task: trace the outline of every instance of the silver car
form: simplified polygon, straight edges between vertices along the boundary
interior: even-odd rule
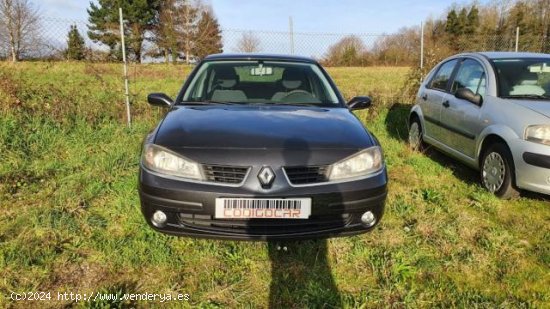
[[[472,167],[480,171],[481,182],[486,189],[502,198],[509,198],[517,195],[519,188],[550,195],[550,54],[501,52],[488,52],[486,53],[469,53],[452,56],[439,63],[426,77],[417,94],[415,106],[411,110],[409,121],[409,143],[414,149],[418,149],[426,143]]]

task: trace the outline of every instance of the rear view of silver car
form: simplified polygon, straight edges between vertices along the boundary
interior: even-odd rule
[[[421,85],[416,98],[416,104],[411,111],[409,121],[409,144],[415,149],[419,149],[426,143],[479,171],[482,185],[491,192],[502,198],[509,198],[517,195],[519,188],[550,195],[550,54],[498,52],[460,54],[445,59],[430,72]]]

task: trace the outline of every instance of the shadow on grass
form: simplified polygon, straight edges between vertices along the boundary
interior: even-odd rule
[[[272,278],[270,287],[269,308],[301,308],[305,307],[320,308],[342,307],[340,295],[333,278],[328,259],[327,240],[319,240],[284,242],[268,242],[268,248],[269,256],[272,263]]]
[[[396,103],[389,109],[385,122],[386,129],[391,137],[408,144],[408,136],[409,114],[412,104]],[[478,173],[474,170],[454,159],[449,157],[442,153],[427,145],[427,147],[422,152],[432,160],[444,167],[451,169],[455,177],[470,184],[478,184]]]
[[[385,122],[386,129],[390,136],[400,141],[406,142],[408,137],[408,123],[409,113],[412,106],[411,104],[398,103],[394,103],[390,108],[386,117]]]
[[[422,152],[427,156],[433,161],[442,166],[451,170],[454,176],[464,182],[471,185],[480,185],[479,179],[479,172],[455,159],[437,150],[433,147],[426,145],[424,150]]]
[[[482,187],[480,177],[480,172],[463,164],[459,161],[452,158],[437,150],[430,146],[427,146],[427,148],[423,150],[423,153],[429,157],[429,158],[445,168],[451,169],[454,176],[468,184],[473,185],[477,185]],[[550,201],[550,196],[539,193],[519,189],[521,198],[522,197],[540,201]]]
[[[341,299],[332,275],[328,259],[327,239],[316,239],[305,241],[286,241],[276,242],[272,241],[268,243],[268,252],[271,263],[271,280],[269,302],[269,308],[324,308],[341,307]],[[311,161],[311,148],[307,141],[299,138],[290,138],[284,142],[282,157],[285,166],[309,166],[316,163]],[[316,220],[312,217],[323,215],[323,209],[312,209],[311,220]],[[330,201],[334,203],[340,202],[343,198],[338,194],[333,194]],[[336,218],[342,217],[340,211],[332,213],[324,213],[332,215]],[[336,226],[343,226],[344,222],[332,222]]]
[[[524,192],[521,192],[521,196],[527,198],[540,201],[545,201],[550,202],[550,195],[546,195],[539,193],[526,191],[522,191]]]

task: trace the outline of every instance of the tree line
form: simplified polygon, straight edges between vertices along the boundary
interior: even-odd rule
[[[144,59],[163,59],[167,62],[183,61],[190,63],[209,54],[222,52],[224,48],[220,26],[211,7],[195,0],[97,0],[88,7],[88,30],[86,34],[91,41],[103,45],[106,49],[93,49],[88,46],[76,25],[71,25],[63,48],[52,47],[58,51],[55,55],[35,56],[38,46],[52,46],[47,42],[43,42],[41,37],[40,12],[29,0],[0,0],[0,54],[5,54],[13,61],[32,58],[45,58],[78,60],[89,59],[108,61],[118,61],[122,59],[118,7],[123,9],[127,52],[130,60],[140,62]],[[461,5],[453,5],[439,17],[430,18],[424,22],[425,60],[439,59],[457,52],[481,50],[514,50],[516,33],[519,28],[519,51],[550,52],[550,0],[494,0],[481,6],[478,2]],[[328,48],[321,60],[325,65],[340,66],[392,65],[418,65],[420,44],[420,26],[402,28],[394,34],[369,37],[373,42],[365,42],[365,38],[355,35],[346,36]],[[244,32],[236,43],[235,52],[261,52],[261,40],[252,32]],[[35,54],[29,51],[34,48]]]
[[[435,61],[455,53],[468,51],[492,50],[497,51],[514,50],[515,44],[516,31],[519,27],[519,50],[537,52],[550,53],[550,0],[495,0],[482,6],[477,1],[461,6],[455,4],[449,8],[445,14],[438,18],[430,18],[424,22],[424,44],[427,58]],[[322,60],[326,65],[348,66],[381,65],[404,65],[409,66],[418,64],[420,48],[420,26],[402,28],[395,34],[380,36],[370,47],[358,36],[348,36],[331,46]]]
[[[205,5],[199,0],[133,0],[129,1],[111,0],[100,0],[91,3],[88,9],[88,28],[87,35],[91,41],[105,46],[106,50],[93,50],[87,47],[84,39],[76,25],[71,25],[67,35],[66,48],[46,57],[57,58],[62,57],[69,60],[100,59],[108,61],[118,61],[122,59],[119,13],[119,7],[123,12],[124,33],[128,58],[132,61],[141,62],[145,57],[154,58],[164,58],[166,62],[186,61],[187,63],[213,53],[219,53],[223,51],[221,28],[211,6]],[[23,58],[33,58],[32,51],[36,52],[38,45],[46,45],[54,50],[59,49],[45,42],[41,34],[40,13],[30,0],[0,0],[0,50],[9,55],[12,61],[17,61]]]
[[[163,56],[166,62],[175,62],[179,59],[185,59],[188,64],[193,57],[202,58],[209,54],[222,52],[223,47],[220,26],[210,6],[203,5],[200,1],[174,0],[137,0],[133,1],[99,0],[97,4],[92,2],[88,10],[89,20],[88,37],[96,43],[101,43],[109,47],[109,56],[115,60],[121,60],[121,53],[119,31],[119,12],[117,8],[121,7],[124,13],[125,33],[127,45],[127,52],[131,60],[141,62],[145,56],[156,58]],[[156,47],[144,54],[144,45],[148,42]]]

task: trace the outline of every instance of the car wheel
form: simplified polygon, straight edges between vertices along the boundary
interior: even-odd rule
[[[422,133],[422,127],[421,127],[419,119],[415,116],[411,121],[410,125],[409,126],[409,132],[408,137],[409,147],[413,150],[422,150],[423,146]]]
[[[502,199],[509,199],[513,197],[517,197],[520,193],[515,189],[514,178],[514,165],[512,156],[507,146],[501,143],[497,143],[488,147],[482,156],[480,172],[481,176],[481,182],[486,189]]]

